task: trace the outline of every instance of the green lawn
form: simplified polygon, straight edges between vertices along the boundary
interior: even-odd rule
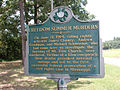
[[[101,79],[80,79],[77,81],[73,81],[68,84],[68,86],[70,89],[71,90],[120,90],[120,67],[110,65],[106,64],[105,67],[105,77]]]
[[[120,58],[120,49],[111,49],[107,50],[103,50],[103,56],[106,57],[107,57]]]
[[[39,90],[37,89],[42,90],[56,90],[57,86],[56,82],[52,81],[54,80],[49,80],[45,78],[41,77],[39,77],[25,76],[24,73],[23,66],[21,65],[21,61],[11,61],[13,62],[4,63],[6,62],[0,63],[0,90]],[[105,78],[99,79],[85,79],[81,78],[78,80],[69,82],[68,85],[68,90],[120,90],[120,67],[110,65],[106,64],[105,67]]]

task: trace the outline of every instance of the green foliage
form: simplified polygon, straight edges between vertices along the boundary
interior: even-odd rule
[[[21,42],[21,37],[16,37],[10,36],[8,32],[6,34],[2,35],[2,37],[0,45],[0,56],[1,58],[0,59],[9,60],[17,59],[21,59],[21,54],[22,56],[21,51],[21,47],[22,49],[21,44],[22,40]]]
[[[19,9],[18,4],[19,0],[0,0],[0,59],[7,59],[5,60],[12,59],[20,59],[22,54],[21,38],[20,21]],[[32,19],[35,22],[36,19],[40,21],[40,23],[44,22],[48,17],[50,15],[51,9],[51,0],[23,0],[24,5],[25,23],[26,24],[28,24]],[[87,0],[54,0],[54,8],[62,5],[63,6],[67,6],[72,9],[74,14],[79,18],[77,19],[84,20],[90,20],[94,18],[94,15],[90,15],[85,9],[86,3],[87,5]]]
[[[120,37],[116,37],[116,38],[113,39],[115,40],[111,40],[103,42],[103,49],[115,49],[120,48]]]
[[[86,21],[89,20],[91,20],[96,17],[94,15],[89,13],[89,12],[85,10],[85,6],[87,5],[87,0],[54,0],[54,8],[60,6],[67,6],[72,9],[73,12],[78,19]],[[51,6],[50,8],[51,4],[50,1],[52,0],[38,0],[38,1],[37,5],[39,14],[38,15],[37,19],[39,19],[41,23],[45,21],[48,17],[51,11]],[[27,20],[28,18],[30,22],[30,18],[31,19],[37,18],[35,16],[35,7],[34,7],[37,0],[33,1],[34,0],[29,0],[26,2],[26,6],[24,7],[26,7],[28,11],[26,11],[30,14],[27,14],[26,19]]]
[[[21,41],[19,25],[20,25],[19,19],[19,15],[16,14],[18,10],[18,0],[4,0],[0,3],[2,3],[0,10],[0,59],[4,59],[8,60],[21,58]]]

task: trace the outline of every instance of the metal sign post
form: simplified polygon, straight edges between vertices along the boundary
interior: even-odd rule
[[[58,81],[58,90],[67,90],[67,84],[65,79],[64,78],[60,78]]]
[[[57,82],[57,89],[60,90],[67,90],[67,83],[71,81],[70,78],[49,78],[47,79],[51,79]]]

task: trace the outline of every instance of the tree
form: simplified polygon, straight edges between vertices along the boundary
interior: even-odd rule
[[[40,22],[41,23],[45,21],[48,17],[51,11],[50,4],[51,4],[50,1],[52,0],[27,0],[25,3],[25,8],[27,8],[27,12],[29,14],[26,16],[26,20],[27,20],[31,21],[29,20],[34,19],[34,23],[37,24],[37,22]],[[94,15],[89,13],[85,10],[85,6],[87,5],[87,0],[54,0],[54,8],[62,5],[63,6],[67,6],[72,9],[72,10],[76,17],[77,15],[78,19],[88,21],[86,20],[91,20],[96,17]]]
[[[23,12],[24,14],[23,9],[23,4],[22,0],[19,0],[19,4],[20,14],[20,22],[22,35],[22,61],[23,59],[22,63],[24,64],[25,58],[25,56],[26,52],[25,54],[26,50],[25,37],[25,27],[24,16]]]
[[[43,22],[47,19],[50,14],[51,10],[50,3],[51,0],[0,0],[0,49],[2,53],[0,53],[0,58],[4,57],[3,56],[8,58],[11,57],[11,59],[16,59],[16,55],[17,57],[21,57],[21,53],[22,49],[24,52],[22,53],[24,53],[22,58],[24,59],[25,55],[25,35],[25,25],[28,25],[31,20],[34,20],[34,24],[42,23]],[[73,10],[73,12],[78,19],[88,21],[86,20],[90,20],[94,18],[94,15],[89,14],[85,9],[86,3],[87,5],[87,0],[54,0],[54,8],[58,6],[67,6]],[[21,51],[21,39],[19,38],[22,38],[22,44],[24,44]],[[19,1],[19,6],[18,4]],[[15,44],[12,43],[14,42]],[[20,14],[19,12],[20,10]],[[21,21],[20,19],[21,17]],[[14,49],[12,49],[13,47]],[[15,51],[16,53],[14,53]],[[17,53],[17,55],[15,54]],[[15,45],[15,48],[14,47]]]
[[[20,23],[19,22],[19,15],[17,14],[18,12],[17,13],[18,9],[18,1],[16,0],[1,0],[0,3],[0,59],[5,59],[9,60],[14,59],[21,59],[21,42],[20,44],[21,38],[20,40],[21,36],[20,38],[21,33],[19,27]]]
[[[103,49],[115,49],[120,48],[120,37],[114,37],[114,39],[112,40],[107,41],[103,42]]]

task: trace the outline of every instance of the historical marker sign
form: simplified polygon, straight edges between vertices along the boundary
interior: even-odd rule
[[[102,58],[100,50],[100,46],[99,29],[99,21],[97,21],[83,22],[76,19],[69,8],[63,7],[59,7],[55,9],[54,9],[51,14],[47,21],[45,23],[37,25],[30,25],[28,30],[27,55],[26,54],[25,72],[29,75],[37,75],[49,77],[55,76],[58,77],[64,76],[71,77],[77,77],[75,78],[84,77],[96,77],[101,75],[102,74],[100,73],[105,74],[101,72],[102,67],[101,66]]]

